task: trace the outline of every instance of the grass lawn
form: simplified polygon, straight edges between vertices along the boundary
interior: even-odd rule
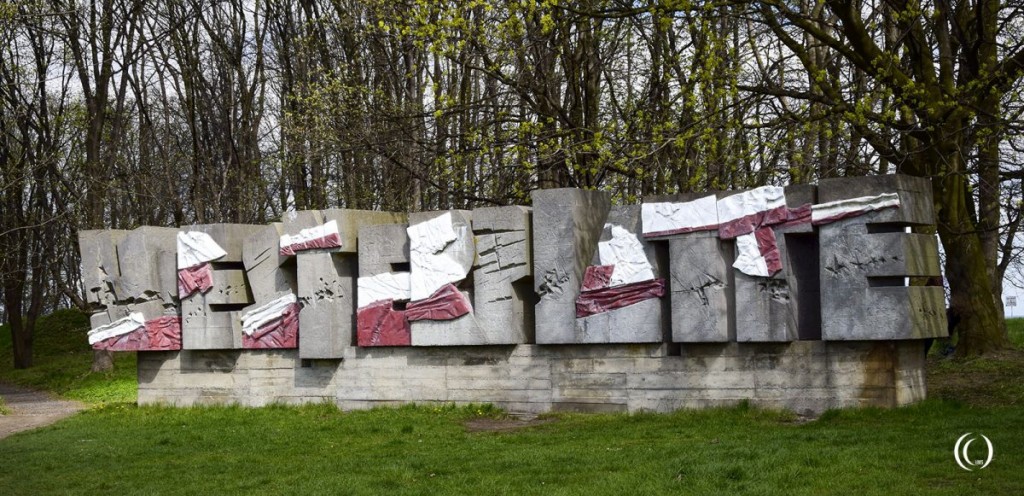
[[[1017,348],[1024,349],[1024,318],[1019,317],[1017,318],[1013,318],[1007,319],[1008,334],[1011,341]]]
[[[411,407],[345,413],[329,405],[251,409],[232,407],[178,409],[146,407],[95,399],[91,379],[80,372],[58,374],[66,395],[78,395],[97,406],[53,426],[0,439],[0,494],[445,494],[857,494],[1024,494],[1024,351],[1012,350],[993,357],[968,361],[932,359],[929,375],[932,400],[905,408],[832,411],[808,423],[790,414],[744,407],[655,415],[556,415],[544,418],[548,422],[516,430],[500,430],[515,423],[488,407],[451,408]],[[955,440],[966,432],[986,434],[996,449],[991,466],[968,473],[955,465],[952,454]],[[972,446],[971,456],[983,456],[980,446]],[[7,380],[9,369],[0,369],[0,378]]]

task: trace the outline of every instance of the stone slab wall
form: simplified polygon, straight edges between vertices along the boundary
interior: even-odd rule
[[[925,397],[923,345],[917,341],[851,342],[800,341],[789,343],[714,343],[678,346],[666,344],[549,346],[537,345],[425,348],[349,348],[342,360],[301,360],[295,350],[263,350],[183,351],[138,353],[139,404],[189,405],[235,403],[252,407],[277,403],[332,402],[347,410],[402,403],[492,403],[513,412],[581,411],[606,412],[671,411],[677,409],[730,405],[746,399],[758,406],[789,409],[801,413],[819,413],[830,408],[869,406],[891,407],[919,401]]]
[[[80,238],[87,298],[95,309],[89,339],[95,349],[139,352],[139,402],[183,405],[202,403],[260,404],[330,401],[348,409],[407,402],[493,403],[513,411],[658,411],[729,404],[747,400],[759,405],[814,413],[837,407],[901,405],[924,398],[923,360],[926,340],[947,334],[936,238],[912,232],[934,223],[929,182],[918,177],[884,176],[822,180],[821,184],[648,197],[640,205],[613,205],[608,191],[569,189],[532,191],[532,207],[512,206],[413,213],[336,210],[290,212],[270,226],[217,224],[176,227],[143,227],[130,231],[82,231]]]

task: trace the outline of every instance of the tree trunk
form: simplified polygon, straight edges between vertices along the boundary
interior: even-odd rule
[[[100,372],[107,372],[113,370],[113,352],[106,350],[93,350],[93,358],[91,368],[91,372],[97,373]]]
[[[984,250],[977,229],[970,217],[967,202],[971,201],[967,188],[965,175],[951,174],[932,180],[936,195],[938,230],[946,255],[946,275],[950,290],[950,312],[959,319],[953,331],[958,335],[957,352],[958,356],[969,356],[981,354],[1008,346],[1008,340],[1003,328],[1002,312],[996,305],[987,269]]]
[[[13,349],[14,369],[23,369],[31,367],[33,363],[33,337],[31,332],[27,332],[23,323],[17,317],[9,320],[8,324],[10,325]]]
[[[14,365],[14,369],[24,369],[32,366],[32,351],[33,339],[31,328],[27,328],[22,318],[23,307],[22,302],[23,284],[13,284],[7,283],[4,288],[4,299],[7,321],[11,334]]]
[[[988,95],[982,102],[978,120],[979,127],[990,133],[984,133],[978,146],[978,229],[980,240],[986,263],[986,272],[990,286],[995,309],[999,313],[1000,331],[1005,337],[1007,333],[1005,327],[1005,316],[1002,303],[1002,287],[1003,281],[1002,272],[998,269],[999,261],[1001,211],[1000,152],[1000,138],[1003,134],[1000,123],[996,117],[1002,114],[998,95]]]

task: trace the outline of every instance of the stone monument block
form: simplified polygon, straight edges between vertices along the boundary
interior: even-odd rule
[[[234,349],[242,347],[240,312],[253,303],[254,299],[246,275],[244,260],[245,243],[248,239],[264,230],[266,226],[241,224],[206,224],[182,227],[180,231],[190,238],[212,241],[214,249],[219,249],[216,254],[202,264],[209,272],[209,283],[181,299],[182,330],[183,334],[182,345],[185,350]],[[208,237],[199,237],[194,233],[201,233]]]
[[[410,242],[406,224],[362,226],[358,232],[359,251],[358,257],[357,306],[357,346],[411,346],[411,330],[405,315],[405,310],[411,294],[409,246]]]
[[[535,309],[536,319],[536,343],[541,344],[577,343],[575,320],[576,316],[575,302],[580,293],[586,268],[593,259],[611,205],[610,194],[603,192],[563,188],[561,189],[537,190],[531,193],[533,205],[534,279],[534,289],[540,299]]]
[[[534,288],[540,299],[536,306],[536,343],[543,344],[660,342],[664,339],[661,303],[655,300],[664,294],[664,280],[659,278],[659,266],[654,248],[641,234],[641,207],[611,207],[609,194],[603,192],[572,189],[554,189],[533,191]],[[627,327],[616,327],[628,321],[634,323]]]
[[[272,223],[246,238],[243,244],[242,260],[253,296],[255,302],[264,303],[273,300],[275,296],[283,292],[295,293],[297,289],[297,281],[296,262],[294,257],[280,255],[280,238],[283,233],[283,225],[279,223]]]
[[[176,267],[173,257],[167,256],[177,252],[177,238],[178,229],[148,226],[143,226],[131,231],[118,243],[117,252],[118,260],[121,271],[120,284],[123,295],[118,296],[120,301],[140,301],[159,299],[169,303],[178,298]]]
[[[820,320],[817,237],[809,216],[797,222],[769,226],[773,231],[780,256],[781,270],[769,277],[752,276],[739,271],[735,272],[737,342],[786,342],[802,339],[820,339]],[[807,210],[817,201],[816,185],[793,185],[784,189],[786,207],[791,210],[803,209]]]
[[[79,244],[81,256],[81,272],[86,292],[86,302],[102,307],[112,306],[118,299],[118,293],[122,292],[120,288],[120,271],[117,253],[117,246],[127,235],[129,231],[123,230],[84,230],[79,232]]]
[[[94,349],[117,351],[177,350],[181,348],[181,332],[176,289],[169,281],[174,271],[175,262],[173,249],[167,250],[168,233],[160,228],[141,228],[135,231],[84,231],[80,233],[83,261],[83,277],[87,290],[88,301],[94,305],[97,312],[90,316],[89,342]],[[124,288],[119,253],[125,249],[124,261],[132,263],[126,267],[128,290]]]
[[[819,204],[815,205],[815,223],[819,225],[822,339],[832,341],[921,339],[947,336],[947,328],[943,288],[939,286],[909,285],[940,276],[937,241],[935,236],[910,232],[913,227],[934,223],[930,183],[925,179],[899,175],[858,178],[823,179],[819,185]]]
[[[420,320],[411,322],[412,342],[413,346],[444,346],[510,344],[526,343],[532,339],[532,305],[530,209],[525,206],[477,208],[471,212],[475,254],[471,283],[463,284],[461,288],[472,303],[470,312],[451,320]],[[417,220],[417,216],[411,216],[411,220]]]
[[[632,284],[659,278],[663,281],[667,267],[659,262],[655,245],[642,236],[641,205],[611,206],[598,243],[598,249],[591,262],[591,268],[616,266],[610,277],[614,280],[616,271],[621,272],[632,265],[634,271],[649,271],[649,274],[631,277],[630,281],[614,281],[621,284],[607,288],[614,291],[615,287],[624,288]],[[601,312],[575,318],[575,329],[578,343],[626,343],[665,342],[668,326],[668,298],[650,298],[640,300],[628,305],[620,306]],[[628,245],[632,245],[637,249],[630,253]],[[622,293],[617,297],[628,298],[627,293]]]
[[[681,193],[644,199],[644,232],[649,241],[668,244],[669,276],[669,290],[671,306],[671,334],[673,342],[687,343],[730,342],[736,337],[735,313],[735,240],[722,240],[718,233],[717,201],[729,193]]]
[[[345,349],[356,344],[357,283],[358,275],[358,234],[361,227],[402,222],[408,217],[403,213],[343,209],[329,209],[321,211],[289,213],[282,218],[286,233],[302,239],[304,244],[295,249],[298,301],[302,308],[298,321],[300,337],[298,341],[300,357],[306,359],[341,359]],[[287,243],[281,241],[282,251]]]

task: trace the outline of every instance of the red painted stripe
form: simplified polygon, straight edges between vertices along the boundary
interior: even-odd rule
[[[453,320],[470,312],[472,307],[466,296],[453,285],[449,283],[443,286],[428,298],[410,302],[407,306],[405,313],[406,318],[411,322],[421,320]]]
[[[143,326],[131,332],[110,338],[93,344],[92,349],[114,351],[172,351],[181,349],[181,319],[177,316],[165,316],[146,321]]]
[[[176,316],[165,316],[145,321],[145,328],[149,341],[146,350],[180,350],[182,337],[181,318]]]
[[[776,237],[773,228],[769,227],[765,227],[755,231],[754,235],[761,255],[765,260],[770,275],[773,275],[783,269],[782,265]]]
[[[610,285],[610,279],[614,270],[614,265],[601,265],[599,266],[587,266],[584,276],[582,286],[583,291],[595,290],[605,288]]]
[[[210,290],[213,285],[213,272],[212,265],[208,262],[191,267],[177,270],[178,290],[178,294],[179,298],[184,298],[191,295],[196,292],[204,293]]]
[[[302,306],[296,302],[287,307],[280,317],[260,327],[251,335],[242,332],[242,347],[246,349],[293,349],[298,347],[299,314]]]
[[[772,227],[787,227],[810,223],[812,218],[812,203],[806,203],[794,209],[787,209],[786,217],[778,223]]]
[[[324,249],[337,248],[342,246],[340,235],[333,233],[328,235],[303,242],[291,244],[280,248],[279,253],[282,256],[287,256],[294,255],[300,251],[316,249]]]
[[[638,282],[619,286],[588,291],[582,291],[576,302],[576,316],[579,318],[601,313],[631,305],[645,300],[663,297],[665,290],[665,279],[654,279],[656,280]]]
[[[390,346],[411,346],[411,332],[409,323],[405,316],[405,311],[394,309],[392,299],[378,301],[357,310],[357,345],[363,347]]]
[[[709,225],[694,227],[689,227],[677,229],[644,233],[643,236],[646,238],[660,237],[704,231],[710,231],[719,229],[718,223],[713,225]]]
[[[751,214],[720,224],[718,230],[720,239],[732,239],[738,236],[751,233],[761,227],[780,223],[785,221],[787,217],[788,208],[784,205],[776,208],[758,212]]]

